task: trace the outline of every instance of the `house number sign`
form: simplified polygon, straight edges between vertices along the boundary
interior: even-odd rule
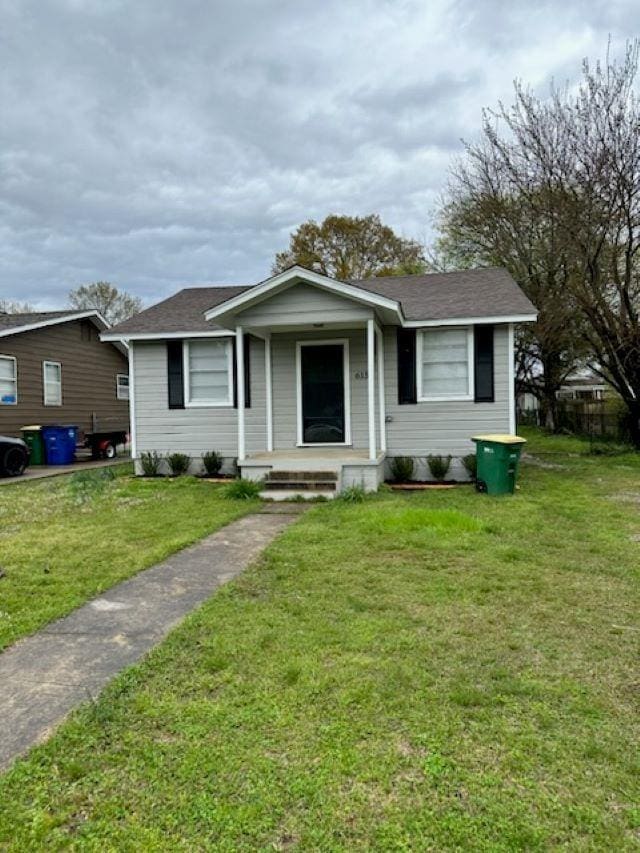
[[[356,371],[354,375],[356,380],[364,380],[368,379],[368,371],[366,370],[359,370],[361,371]]]

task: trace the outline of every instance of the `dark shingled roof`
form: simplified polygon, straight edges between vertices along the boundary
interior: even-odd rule
[[[464,271],[355,280],[349,283],[362,289],[400,302],[407,320],[435,320],[510,316],[536,313],[534,307],[506,270],[499,267]],[[215,323],[205,321],[204,314],[207,310],[250,289],[251,285],[186,288],[108,331],[112,334],[199,332],[220,329]]]
[[[401,302],[406,320],[439,320],[460,318],[509,316],[535,313],[536,309],[507,271],[502,268],[485,268],[464,271],[375,278],[350,282],[358,287]]]
[[[18,331],[20,327],[33,325],[58,318],[67,317],[72,318],[74,315],[86,313],[86,310],[63,310],[59,311],[18,313],[11,313],[11,314],[0,312],[0,331],[5,331],[9,329],[14,329]]]

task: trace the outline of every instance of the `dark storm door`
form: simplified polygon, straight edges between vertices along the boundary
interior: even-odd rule
[[[300,346],[301,382],[301,431],[303,444],[345,444],[345,436],[344,344],[328,344],[320,345],[310,344]]]

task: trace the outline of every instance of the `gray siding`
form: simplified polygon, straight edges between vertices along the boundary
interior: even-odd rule
[[[161,454],[177,451],[199,458],[204,450],[216,450],[229,459],[237,458],[237,411],[234,407],[169,409],[168,403],[166,346],[164,342],[136,342],[133,347],[135,402],[135,421],[137,453],[154,450]],[[247,453],[265,449],[266,437],[264,366],[264,343],[251,337],[251,406],[245,413]]]
[[[365,378],[356,378],[357,373],[364,377],[366,369],[366,333],[364,329],[346,331],[342,330],[288,333],[273,335],[272,342],[273,404],[274,416],[273,421],[274,449],[288,449],[296,446],[297,436],[296,381],[296,342],[307,340],[347,339],[349,343],[351,410],[351,429],[352,447],[357,448],[368,448],[367,382]]]
[[[274,328],[283,325],[307,324],[315,322],[340,323],[355,323],[373,316],[372,309],[349,299],[308,284],[298,284],[242,312],[237,315],[237,322],[242,325]]]
[[[392,328],[385,329],[385,361],[386,367],[385,382],[386,414],[392,418],[392,422],[387,424],[387,453],[392,456],[397,455],[423,456],[429,453],[463,455],[475,449],[469,437],[479,433],[509,433],[508,370],[508,333],[506,325],[495,326],[494,350],[495,394],[495,403],[476,403],[469,401],[424,402],[413,405],[398,405],[396,331]]]
[[[385,384],[386,414],[393,419],[387,425],[387,452],[389,456],[400,455],[425,456],[430,452],[462,456],[474,449],[469,437],[479,432],[509,432],[507,326],[495,326],[495,403],[452,402],[429,402],[399,406],[397,400],[396,328],[385,328]],[[187,408],[183,410],[169,410],[167,402],[166,344],[136,342],[133,353],[135,388],[135,421],[138,452],[152,450],[164,454],[174,451],[185,452],[196,458],[205,450],[216,449],[229,459],[237,457],[237,411],[233,408]],[[295,448],[297,439],[296,382],[296,341],[347,338],[349,342],[352,447],[365,450],[368,446],[367,383],[366,377],[366,331],[361,328],[346,331],[340,330],[277,333],[272,336],[273,422],[274,448],[280,450]],[[264,451],[266,446],[264,347],[263,341],[251,338],[251,385],[252,407],[246,411],[246,437],[247,453]],[[378,423],[376,382],[376,431]]]

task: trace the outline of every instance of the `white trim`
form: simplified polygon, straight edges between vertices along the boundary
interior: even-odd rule
[[[385,369],[384,354],[384,336],[381,328],[376,325],[377,343],[378,398],[379,414],[379,428],[380,448],[383,453],[386,452],[387,447],[386,434],[386,415],[385,392],[385,377],[384,373]]]
[[[376,449],[375,399],[375,327],[373,318],[367,321],[366,341],[367,369],[367,403],[368,425],[369,459],[373,460],[377,458]]]
[[[300,279],[335,293],[343,295],[369,305],[386,308],[397,313],[402,320],[402,310],[399,302],[349,284],[328,277],[299,266],[295,266],[278,274],[219,304],[205,312],[205,319],[209,321],[223,314],[235,311],[248,303],[253,303],[261,297],[266,297],[271,291],[280,287],[290,281]]]
[[[478,324],[501,324],[528,322],[536,322],[538,315],[536,314],[521,315],[491,316],[476,316],[460,318],[452,318],[433,320],[404,321],[401,325],[405,328],[427,328],[441,326],[462,326]]]
[[[129,377],[129,407],[130,429],[131,455],[134,461],[137,455],[137,448],[135,400],[135,371],[133,346],[131,346],[128,351]]]
[[[0,355],[0,360],[13,361],[14,367],[13,376],[13,380],[12,380],[14,388],[14,398],[13,402],[1,402],[0,406],[10,406],[18,404],[18,382],[17,359],[15,356],[7,355]]]
[[[238,453],[238,463],[243,462],[245,458],[245,393],[244,370],[244,337],[242,327],[238,326],[236,329],[236,345],[235,349],[236,353],[237,401]]]
[[[508,395],[509,417],[509,431],[511,435],[516,435],[515,387],[515,365],[514,361],[515,357],[514,348],[514,328],[512,324],[509,324],[508,329]]]
[[[108,342],[118,342],[154,340],[164,340],[190,338],[207,338],[228,337],[233,338],[236,332],[229,330],[221,329],[201,332],[203,331],[165,332],[135,333],[128,334],[126,333],[104,333],[100,335],[100,340]]]
[[[473,326],[460,326],[459,328],[466,330],[467,344],[468,388],[468,393],[464,395],[446,396],[442,395],[434,396],[423,396],[423,335],[418,333],[416,336],[416,370],[417,402],[466,402],[474,400],[474,333]]]
[[[48,407],[60,407],[63,405],[62,382],[62,366],[60,362],[55,361],[43,360],[42,364],[43,386],[43,406]],[[60,375],[59,383],[53,383],[55,384],[59,384],[59,402],[47,402],[47,386],[48,384],[46,374],[46,367],[55,367],[59,368],[59,377]]]
[[[129,374],[117,373],[116,376],[116,399],[122,401],[126,401],[130,399],[130,381]],[[127,396],[121,396],[121,385],[120,380],[123,378],[127,380],[126,386],[124,386],[127,390]]]
[[[266,402],[266,410],[267,452],[273,451],[273,409],[272,386],[272,360],[271,335],[267,334],[264,344],[265,350],[265,380]]]
[[[190,401],[190,395],[189,340],[183,340],[183,363],[184,385],[184,408],[228,408],[233,406],[233,361],[231,349],[231,341],[229,340],[226,347],[227,361],[227,370],[228,392],[227,400],[223,401]]]
[[[296,397],[297,419],[297,446],[304,447],[329,446],[343,447],[351,445],[351,409],[349,339],[344,337],[337,339],[307,340],[296,340]],[[343,361],[344,413],[345,417],[344,436],[345,440],[341,442],[317,442],[311,443],[303,441],[302,414],[302,380],[301,347],[306,346],[337,345],[343,345]]]
[[[0,337],[4,337],[37,329],[68,322],[75,320],[90,318],[98,321],[102,324],[104,329],[110,328],[109,324],[96,309],[87,311],[65,315],[54,318],[20,326],[15,326],[11,328],[0,330]],[[27,312],[30,313],[39,313],[37,312]]]

